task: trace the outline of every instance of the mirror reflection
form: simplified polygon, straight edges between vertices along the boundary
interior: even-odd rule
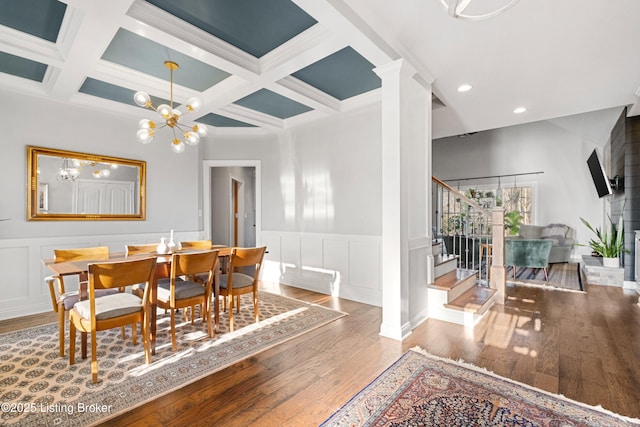
[[[144,219],[145,162],[119,158],[35,147],[28,147],[29,175],[31,180],[28,215],[31,220],[119,219]]]

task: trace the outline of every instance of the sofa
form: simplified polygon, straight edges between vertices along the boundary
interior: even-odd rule
[[[522,239],[549,239],[552,243],[551,250],[549,256],[549,263],[565,263],[570,261],[571,251],[575,243],[573,235],[574,232],[572,228],[564,224],[551,224],[544,226],[528,225],[522,224],[520,228],[518,236],[513,236],[509,238]]]

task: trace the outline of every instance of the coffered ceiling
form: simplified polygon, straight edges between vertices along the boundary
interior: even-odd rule
[[[640,86],[640,56],[634,53],[640,44],[640,32],[636,22],[640,14],[640,2],[629,0],[562,0],[522,0],[506,13],[487,21],[464,22],[449,18],[437,0],[219,0],[170,1],[166,0],[2,0],[0,11],[0,88],[137,117],[152,114],[133,103],[133,94],[140,89],[149,93],[157,104],[170,99],[167,59],[180,65],[173,75],[173,100],[180,105],[193,96],[201,97],[205,106],[191,118],[211,126],[215,132],[248,132],[281,130],[379,101],[381,81],[372,69],[402,57],[410,61],[422,80],[434,82],[433,135],[440,137],[627,105],[635,115],[638,90]],[[456,90],[464,82],[473,88],[464,94]],[[516,115],[512,111],[519,106],[526,106],[527,112]]]

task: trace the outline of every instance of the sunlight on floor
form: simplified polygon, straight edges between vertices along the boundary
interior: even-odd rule
[[[202,341],[202,344],[177,352],[160,360],[155,361],[148,365],[141,365],[128,372],[133,376],[139,376],[166,366],[179,360],[187,358],[198,352],[206,351],[210,349],[223,345],[235,338],[255,331],[266,326],[273,324],[308,310],[306,307],[301,307],[246,326],[233,332],[224,333],[216,339],[203,341],[203,338],[209,338],[205,332],[196,332],[184,335],[179,339],[182,341]],[[138,358],[144,359],[144,353],[140,352],[118,361],[119,363]],[[171,347],[171,342],[163,344],[156,345],[156,351],[167,349]]]

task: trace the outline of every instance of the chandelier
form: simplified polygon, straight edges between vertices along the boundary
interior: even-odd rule
[[[173,71],[179,68],[178,64],[172,61],[165,61],[164,64],[170,71],[170,105],[162,104],[156,107],[152,103],[150,96],[145,92],[139,91],[134,94],[134,100],[136,104],[142,107],[149,108],[159,113],[164,123],[159,128],[169,127],[172,131],[173,137],[171,148],[175,153],[182,153],[185,149],[185,144],[193,146],[197,145],[202,137],[207,134],[207,127],[201,124],[196,124],[191,127],[185,125],[179,122],[182,116],[183,112],[173,107]],[[139,121],[139,129],[136,135],[138,141],[144,144],[151,143],[155,134],[156,124],[153,120],[143,119]],[[201,107],[201,101],[194,97],[187,100],[186,110],[193,113]],[[181,136],[184,140],[179,137],[180,132]]]
[[[492,5],[490,9],[482,9],[476,10],[472,7],[470,7],[473,2],[475,5],[484,3],[485,8],[488,2],[479,0],[474,1],[472,0],[440,0],[440,2],[449,15],[454,18],[470,21],[477,21],[491,18],[504,12],[516,4],[520,0],[508,0],[494,1],[491,3],[498,3],[497,7]]]
[[[56,174],[57,181],[65,183],[75,182],[80,175],[82,169],[91,167],[95,168],[91,175],[97,179],[109,177],[111,175],[111,171],[118,168],[117,164],[98,163],[93,161],[81,160],[77,159],[63,158],[62,164],[61,166]]]

